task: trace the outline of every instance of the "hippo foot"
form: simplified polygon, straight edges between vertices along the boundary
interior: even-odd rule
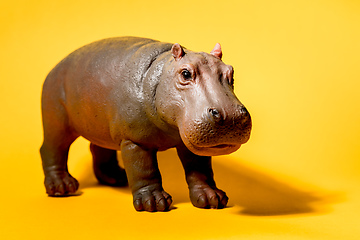
[[[94,166],[94,171],[95,175],[99,182],[101,184],[113,186],[127,186],[128,184],[126,173],[124,169],[117,165],[111,166],[104,164],[99,166]]]
[[[49,196],[55,197],[59,197],[73,195],[75,194],[79,186],[79,185],[78,181],[67,172],[65,171],[56,171],[52,172],[49,172],[46,174],[44,184],[45,184],[46,192]]]
[[[146,211],[150,212],[163,211],[168,211],[170,206],[172,203],[172,197],[167,193],[163,190],[160,184],[156,184],[147,186],[141,188],[133,193],[133,197],[134,201],[133,203],[136,210],[139,211]]]
[[[203,186],[193,186],[190,190],[190,197],[192,204],[196,207],[201,208],[220,209],[226,207],[228,200],[228,198],[225,192],[215,187],[205,186],[201,185]]]

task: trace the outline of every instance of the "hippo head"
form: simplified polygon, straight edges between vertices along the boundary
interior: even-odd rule
[[[198,155],[209,156],[228,154],[234,152],[243,144],[247,142],[250,136],[251,126],[251,117],[247,110],[234,94],[233,66],[224,64],[221,59],[222,55],[220,44],[216,45],[210,54],[201,52],[194,52],[184,49],[178,44],[174,44],[171,49],[172,57],[170,61],[164,66],[162,78],[159,84],[157,92],[162,92],[161,97],[156,95],[155,105],[159,114],[164,121],[178,129],[182,141],[189,150]]]

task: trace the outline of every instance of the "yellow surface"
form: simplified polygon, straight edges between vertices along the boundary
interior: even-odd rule
[[[1,106],[0,129],[1,150],[0,155],[0,239],[260,239],[360,239],[360,160],[360,2],[355,0],[326,0],[188,1],[79,1],[75,0],[67,1],[3,1],[0,4],[0,101]],[[216,42],[222,43],[225,62],[235,67],[236,93],[252,114],[253,130],[250,142],[230,156],[216,157],[214,161],[215,175],[218,185],[226,191],[230,198],[229,207],[223,210],[203,210],[194,208],[189,202],[183,171],[174,151],[159,153],[160,165],[166,190],[173,195],[175,209],[166,213],[137,213],[132,206],[132,199],[129,189],[98,186],[91,170],[91,158],[86,140],[80,139],[72,146],[70,154],[70,171],[80,181],[82,196],[52,199],[45,195],[41,165],[38,150],[42,140],[40,97],[42,82],[53,66],[70,52],[87,43],[103,38],[124,35],[148,37],[170,42],[177,42],[195,51],[211,51]]]

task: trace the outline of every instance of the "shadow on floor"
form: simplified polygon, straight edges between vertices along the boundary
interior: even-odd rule
[[[323,214],[331,211],[331,205],[340,200],[339,193],[329,193],[312,187],[295,185],[290,182],[251,168],[244,165],[239,168],[233,169],[227,166],[221,165],[221,161],[235,161],[237,160],[220,157],[219,161],[214,163],[214,167],[219,184],[225,188],[227,193],[230,198],[230,202],[242,208],[240,214],[259,216],[271,216],[297,214]]]
[[[338,193],[327,193],[326,191],[309,189],[305,186],[300,187],[264,172],[262,172],[239,163],[240,160],[225,156],[221,156],[214,159],[213,165],[217,186],[225,191],[229,197],[229,207],[238,206],[242,209],[238,213],[242,215],[261,216],[274,216],[300,214],[322,214],[330,212],[333,204],[340,201],[341,197]],[[175,150],[169,150],[158,154],[159,166],[163,179],[163,185],[165,190],[172,195],[174,205],[189,202],[188,191],[183,170]],[[80,191],[87,188],[100,187],[92,173],[91,165],[88,165],[79,179],[80,183]],[[129,187],[115,188],[119,191],[131,194]],[[228,161],[236,163],[236,167],[232,168],[227,164],[221,164]]]

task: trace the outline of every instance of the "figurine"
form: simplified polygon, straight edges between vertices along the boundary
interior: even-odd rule
[[[102,40],[89,44],[73,52],[60,62],[49,74],[44,82],[42,96],[42,109],[44,140],[40,150],[45,178],[46,193],[51,197],[73,195],[79,187],[78,181],[68,173],[67,160],[69,148],[75,139],[82,136],[91,142],[90,149],[93,156],[93,166],[95,175],[100,183],[115,186],[129,185],[132,191],[134,208],[138,211],[168,211],[173,199],[163,188],[156,156],[157,152],[175,147],[184,167],[192,204],[200,208],[224,208],[229,200],[226,194],[215,185],[211,163],[211,156],[233,153],[250,138],[251,119],[247,110],[234,94],[233,87],[233,67],[223,63],[221,46],[217,43],[211,53],[189,51],[178,44],[165,43],[149,39],[133,37],[122,37]],[[120,150],[125,169],[119,167],[116,153]]]

